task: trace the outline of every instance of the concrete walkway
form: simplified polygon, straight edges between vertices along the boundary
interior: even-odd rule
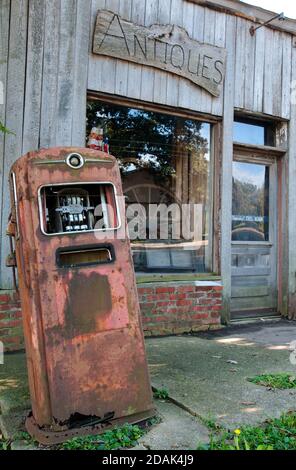
[[[237,326],[214,332],[205,333],[194,336],[171,337],[148,339],[146,343],[149,360],[152,382],[156,388],[164,388],[168,390],[170,396],[193,414],[205,420],[213,420],[219,424],[231,429],[243,424],[258,424],[271,417],[278,417],[284,412],[291,410],[296,410],[296,389],[290,390],[270,390],[264,387],[248,382],[246,378],[265,373],[289,372],[296,375],[296,366],[291,364],[289,346],[292,341],[296,339],[296,323],[281,321],[276,323],[247,326]]]
[[[246,378],[264,373],[289,372],[296,376],[296,366],[291,364],[289,346],[291,342],[296,340],[296,322],[279,321],[275,322],[241,326],[232,326],[219,331],[201,333],[194,336],[183,336],[146,339],[146,344],[153,387],[166,389],[174,402],[155,401],[163,422],[153,427],[150,432],[143,437],[135,449],[195,449],[199,443],[209,442],[209,433],[206,424],[210,420],[231,429],[244,424],[262,423],[267,418],[280,416],[284,412],[296,409],[296,389],[274,391],[248,382]],[[24,353],[6,355],[4,366],[0,365],[0,428],[5,437],[10,438],[23,426],[24,419],[29,407],[29,402]]]

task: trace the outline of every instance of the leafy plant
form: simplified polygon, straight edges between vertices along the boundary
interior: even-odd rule
[[[18,440],[23,441],[27,444],[29,445],[38,444],[38,443],[30,434],[25,431],[18,431],[14,436],[14,440]]]
[[[7,128],[6,128],[4,124],[0,121],[0,132],[6,134],[14,134],[15,136],[14,132],[11,131]]]
[[[276,374],[265,374],[256,376],[247,380],[255,384],[276,389],[289,389],[296,388],[296,377],[290,374],[286,373],[280,373]]]
[[[10,445],[10,442],[5,439],[4,438],[0,433],[0,451],[8,450]]]
[[[273,419],[268,421],[262,426],[244,426],[231,432],[225,431],[221,434],[212,434],[210,438],[210,443],[198,447],[199,450],[285,450],[296,450],[296,412],[283,414],[280,419]]]
[[[164,388],[160,389],[155,389],[153,394],[154,398],[158,399],[167,400],[169,397],[169,392]]]
[[[133,447],[137,444],[138,439],[144,435],[145,431],[136,425],[125,424],[125,425],[106,432],[100,435],[74,438],[62,444],[60,448],[64,450],[112,450]]]

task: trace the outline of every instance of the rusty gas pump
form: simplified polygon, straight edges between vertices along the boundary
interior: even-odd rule
[[[81,434],[99,433],[116,424],[138,422],[154,415],[134,273],[129,241],[125,233],[125,213],[119,169],[115,158],[106,153],[84,148],[56,148],[29,153],[21,158],[12,166],[10,177],[12,212],[8,232],[14,240],[23,318],[32,412],[25,422],[30,434],[43,444],[60,442]],[[9,264],[13,266],[14,257],[10,256]]]

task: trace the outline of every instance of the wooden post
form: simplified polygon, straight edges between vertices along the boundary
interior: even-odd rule
[[[296,319],[296,208],[296,195],[295,186],[296,164],[296,82],[296,49],[292,48],[292,75],[291,114],[289,136],[289,150],[288,173],[288,238],[289,253],[288,260],[289,265],[288,272],[288,294],[289,298],[288,305],[288,315],[290,319]]]
[[[224,114],[222,136],[222,155],[221,208],[221,271],[223,287],[223,298],[222,321],[225,323],[229,322],[230,318],[231,278],[231,228],[232,206],[232,170],[233,148],[233,130],[234,108],[234,86],[235,36],[236,17],[227,17],[227,23],[226,48],[228,52],[225,82],[224,87]]]

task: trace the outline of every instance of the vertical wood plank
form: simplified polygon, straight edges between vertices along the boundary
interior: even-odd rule
[[[296,213],[295,209],[296,205],[296,193],[294,185],[295,184],[296,166],[296,97],[295,87],[296,81],[296,48],[292,48],[292,82],[294,90],[291,96],[291,114],[289,138],[288,178],[288,188],[287,192],[288,202],[288,264],[288,284],[284,294],[288,299],[288,306],[289,318],[296,319],[296,252],[295,248],[296,244]]]
[[[206,9],[205,8],[204,27],[204,32],[203,43],[214,44],[215,40],[215,23],[216,13],[214,10]],[[202,95],[200,103],[201,110],[206,113],[211,113],[212,105],[212,97],[209,93],[205,92]]]
[[[282,61],[282,102],[281,113],[282,117],[287,118],[285,119],[290,119],[291,93],[291,80],[292,58],[292,39],[290,35],[283,35]]]
[[[235,94],[235,107],[240,108],[244,108],[244,98],[245,76],[244,51],[245,30],[244,27],[245,20],[238,18],[237,19],[235,46],[236,44],[235,53],[236,60],[235,63],[235,76],[234,80]],[[228,56],[229,58],[229,51]]]
[[[281,116],[282,104],[282,93],[279,91],[282,90],[282,71],[283,49],[283,33],[278,31],[273,30],[273,44],[272,67],[273,72],[272,79],[272,96],[273,100],[272,107],[272,114],[275,116]]]
[[[253,110],[256,112],[263,112],[263,101],[264,79],[264,68],[265,46],[265,32],[264,28],[260,28],[255,35],[255,53],[254,76],[254,83],[253,106]]]
[[[60,0],[49,0],[46,4],[45,31],[44,46],[43,76],[42,91],[41,116],[40,127],[40,148],[48,148],[52,146],[56,146],[56,131],[57,121],[56,117],[57,109],[57,99],[58,81],[57,74],[59,57],[60,37],[59,39],[60,23]]]
[[[273,65],[273,61],[272,59],[274,51],[273,50],[274,46],[273,39],[273,32],[270,28],[265,28],[265,45],[264,68],[264,79],[263,102],[263,112],[267,114],[272,114],[273,102],[273,72],[274,74]]]
[[[57,117],[56,140],[57,145],[71,145],[72,141],[72,124],[73,102],[74,77],[75,57],[75,42],[76,28],[77,6],[77,0],[61,0],[60,35],[59,59],[58,78],[57,101]]]
[[[205,8],[195,5],[194,12],[193,40],[194,39],[202,43],[203,43],[204,39],[205,23]],[[201,89],[200,92],[200,101],[201,110],[203,110],[203,103],[207,102],[208,94],[205,90]]]
[[[76,49],[75,54],[75,63],[73,97],[72,135],[72,145],[85,147],[86,119],[86,97],[88,70],[88,56],[91,19],[91,0],[78,0],[77,12],[75,45]]]
[[[179,96],[179,91],[180,81],[179,77],[176,77],[171,74],[168,74],[167,83],[166,103],[172,106],[178,106]],[[171,4],[170,19],[170,24],[182,25],[183,19],[183,9],[184,3],[179,0],[172,0]]]
[[[221,271],[223,282],[223,301],[222,320],[227,323],[230,318],[231,280],[231,239],[232,217],[232,175],[233,145],[233,120],[234,98],[234,89],[233,85],[235,76],[235,41],[236,19],[234,16],[228,16],[226,30],[226,45],[228,52],[228,56],[224,86],[224,107],[223,120],[222,143],[221,206]]]
[[[157,103],[166,103],[166,96],[168,77],[168,73],[157,70],[155,72],[154,80],[153,101]],[[158,13],[157,22],[160,24],[169,24],[170,20],[171,0],[159,0]]]
[[[6,124],[8,128],[15,132],[15,135],[6,135],[4,145],[4,165],[2,195],[2,216],[1,239],[1,288],[12,288],[12,280],[11,271],[5,265],[5,259],[9,250],[9,242],[6,233],[6,226],[10,209],[10,203],[8,183],[9,172],[11,166],[16,159],[21,156],[22,152],[23,116],[26,63],[27,30],[28,11],[28,0],[11,1],[11,11],[9,31],[9,49],[7,81],[6,120]]]
[[[115,93],[116,83],[116,75],[117,59],[105,57],[103,61],[101,61],[102,71],[102,88],[104,92],[111,93]],[[105,8],[111,11],[118,12],[119,10],[119,6],[120,0],[106,0]]]
[[[29,4],[28,25],[27,53],[26,78],[24,112],[23,137],[23,146],[22,153],[39,149],[40,122],[43,64],[43,52],[45,25],[45,2],[41,2],[37,0],[30,0]]]
[[[192,105],[192,98],[195,94],[200,92],[200,88],[195,85],[190,83],[189,80],[184,79],[179,81],[179,87],[178,106],[185,108],[190,108]],[[194,21],[194,4],[192,3],[185,2],[183,6],[183,21],[181,26],[187,31],[189,36],[192,37],[193,33]]]
[[[141,81],[141,89],[140,96],[142,100],[147,101],[153,101],[153,95],[155,75],[155,69],[151,67],[147,67],[143,66],[142,70]],[[144,23],[145,26],[148,27],[157,22],[158,6],[159,0],[146,0],[146,5]]]
[[[143,67],[141,65],[129,63],[128,84],[128,96],[135,99],[140,99],[141,95],[141,87],[142,71]],[[145,14],[146,0],[132,0],[132,9],[131,20],[137,24],[143,25],[145,20]]]
[[[253,105],[254,87],[254,79],[255,57],[255,44],[256,40],[254,36],[253,38],[250,33],[251,22],[245,21],[244,28],[244,33],[245,41],[244,48],[245,50],[244,55],[245,59],[244,60],[245,64],[244,71],[244,108],[248,110],[252,110]]]
[[[224,13],[220,13],[216,12],[215,19],[215,45],[219,47],[225,47],[226,33],[226,16]],[[212,98],[212,106],[211,111],[213,115],[222,115],[223,111],[223,105],[224,95],[223,97],[224,90],[222,90],[220,96]]]
[[[10,13],[10,0],[4,0],[0,6],[0,122],[5,123],[6,118],[5,114],[6,104],[7,70],[8,62],[8,48]],[[0,133],[0,238],[1,236],[2,214],[2,195],[4,167],[4,145],[5,137],[3,133]],[[0,273],[0,289],[1,287],[1,271]],[[1,262],[1,250],[0,252],[0,264]]]
[[[98,10],[106,8],[106,0],[92,0],[91,15],[91,28],[90,43],[91,45],[90,50],[88,70],[88,90],[102,90],[102,79],[104,67],[103,68],[104,60],[101,56],[96,56],[92,54],[92,50],[93,34]]]
[[[129,66],[128,62],[119,60],[117,60],[116,74],[115,93],[122,96],[127,96],[128,82],[128,74]],[[132,0],[126,0],[120,2],[119,13],[121,17],[127,20],[131,20],[132,6]]]

